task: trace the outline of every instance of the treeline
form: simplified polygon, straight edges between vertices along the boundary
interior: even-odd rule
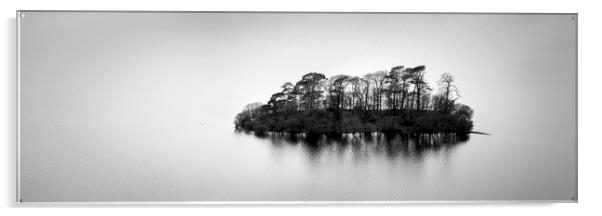
[[[281,86],[281,91],[274,93],[266,105],[260,102],[247,105],[242,112],[237,115],[235,121],[236,128],[262,133],[269,132],[307,133],[318,134],[333,134],[363,132],[377,132],[410,134],[415,133],[469,133],[472,129],[472,109],[466,105],[456,103],[459,96],[452,74],[443,73],[437,83],[438,88],[435,94],[432,88],[425,80],[426,66],[411,67],[397,66],[388,71],[379,71],[367,74],[362,77],[343,75],[337,75],[327,78],[324,74],[313,72],[304,75],[299,81],[294,84],[287,82]]]

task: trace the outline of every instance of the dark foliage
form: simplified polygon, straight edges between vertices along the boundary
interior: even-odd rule
[[[255,118],[248,117],[240,119],[236,127],[243,130],[252,131],[258,134],[263,134],[267,132],[283,132],[295,134],[300,133],[334,135],[344,133],[363,133],[380,132],[388,134],[401,133],[399,134],[438,133],[453,133],[466,134],[470,132],[472,128],[472,121],[465,117],[460,113],[450,113],[446,114],[435,111],[398,112],[371,110],[358,112],[350,110],[339,111],[331,110],[308,110],[304,111],[285,112],[275,113],[265,113]]]
[[[386,134],[454,134],[462,136],[472,131],[472,117],[473,111],[469,106],[456,103],[459,96],[452,75],[444,73],[438,82],[439,90],[438,94],[432,95],[431,88],[423,78],[426,71],[426,66],[409,67],[397,66],[392,68],[390,72],[380,71],[361,77],[342,75],[337,75],[328,79],[323,74],[312,72],[305,75],[294,85],[288,82],[283,85],[281,91],[273,94],[267,104],[255,103],[247,105],[243,111],[236,116],[235,123],[236,128],[253,132],[259,136],[270,132],[281,133],[336,136],[346,133],[367,133],[378,132]]]

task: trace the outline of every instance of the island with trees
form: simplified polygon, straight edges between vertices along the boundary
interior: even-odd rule
[[[328,78],[323,74],[315,72],[307,73],[297,83],[286,82],[281,87],[281,91],[273,94],[266,104],[260,102],[249,104],[235,118],[235,128],[261,135],[273,133],[302,134],[306,136],[339,136],[346,133],[419,135],[430,134],[443,134],[455,136],[465,136],[471,132],[473,126],[472,119],[473,111],[469,106],[456,102],[460,97],[453,76],[444,72],[436,83],[438,88],[435,92],[425,79],[426,66],[409,67],[397,66],[388,71],[378,71],[361,76],[336,75]]]

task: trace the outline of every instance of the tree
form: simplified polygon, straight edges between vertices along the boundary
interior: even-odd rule
[[[256,102],[254,103],[248,104],[244,107],[242,112],[238,114],[237,115],[235,119],[235,126],[238,127],[242,126],[247,123],[253,121],[260,113],[260,109],[264,104],[260,102]]]
[[[455,101],[456,100],[451,98],[454,93],[457,95],[457,89],[455,85],[454,84],[454,78],[451,74],[447,73],[443,73],[441,76],[440,80],[437,82],[440,88],[440,91],[442,91],[443,100],[441,102],[443,106],[442,107],[442,111],[446,113],[449,113]]]
[[[378,72],[369,73],[363,77],[373,83],[374,83],[373,100],[374,100],[373,104],[375,105],[375,109],[380,110],[381,110],[382,106],[381,107],[382,101],[382,94],[387,74],[387,72],[385,71],[376,71]]]
[[[360,81],[364,84],[363,88],[364,94],[364,109],[365,111],[369,110],[369,97],[370,85],[370,81],[364,78],[360,78]]]
[[[403,109],[407,99],[407,95],[409,86],[409,82],[408,82],[412,77],[412,68],[407,68],[402,71],[401,78],[400,77],[402,84],[401,82],[402,87],[401,94],[402,94],[401,99],[401,109]]]
[[[412,68],[410,71],[412,80],[411,81],[411,82],[414,86],[415,90],[414,91],[416,94],[416,109],[420,111],[421,103],[421,94],[426,85],[426,82],[424,81],[425,67],[424,65],[423,65]]]
[[[299,92],[301,101],[301,107],[307,110],[316,108],[322,95],[321,84],[326,78],[322,73],[311,72],[303,76],[301,80],[295,84],[295,91]]]
[[[432,90],[428,84],[425,84],[421,91],[421,97],[420,99],[421,103],[420,107],[417,108],[420,110],[429,110],[431,107],[432,106],[431,101],[431,90]]]
[[[471,120],[474,112],[468,105],[460,104],[456,104],[454,107],[454,114],[458,116],[459,119],[464,120]]]
[[[359,77],[352,77],[346,80],[348,81],[351,86],[351,90],[350,107],[352,109],[357,109],[362,107],[363,95],[363,93],[361,88],[361,84],[362,84]]]
[[[472,121],[473,111],[469,106],[462,104],[456,104],[454,108],[452,115],[457,117],[457,120],[454,128],[456,132],[465,133],[471,131],[473,126]]]
[[[285,104],[285,110],[288,111],[296,111],[298,107],[297,93],[294,90],[294,86],[291,82],[287,82],[280,88],[282,88],[282,92],[284,95],[286,99]]]
[[[397,67],[393,67],[387,76],[385,76],[388,87],[387,91],[388,95],[388,100],[389,108],[393,110],[397,110],[398,96],[401,91],[401,84],[400,82],[402,78],[404,66],[395,66]]]
[[[348,83],[349,76],[345,75],[335,75],[329,79],[329,97],[328,99],[329,103],[329,107],[333,109],[340,110],[344,108],[345,90]]]
[[[279,112],[284,111],[284,103],[286,99],[286,98],[284,94],[285,93],[280,92],[273,94],[272,95],[267,104],[269,105],[273,113],[274,112]]]
[[[259,113],[259,108],[261,108],[264,104],[261,102],[254,102],[256,103],[247,104],[243,110],[243,112],[244,112],[248,113],[250,118],[255,118]]]
[[[433,110],[443,113],[445,113],[446,105],[447,107],[445,96],[440,93],[433,96],[432,95],[431,101],[433,108]]]
[[[296,100],[296,96],[294,90],[294,86],[289,82],[287,82],[281,86],[281,92],[276,93],[272,95],[268,103],[269,107],[271,108],[272,112],[279,112],[292,111],[297,109]]]
[[[388,71],[379,71],[367,74],[363,78],[344,75],[337,75],[328,79],[322,74],[313,72],[306,74],[294,85],[289,82],[283,84],[280,91],[273,94],[266,105],[259,102],[247,105],[236,117],[235,122],[236,128],[262,134],[269,132],[279,133],[284,132],[294,134],[298,133],[336,135],[340,133],[371,132],[398,133],[406,134],[435,133],[451,133],[466,134],[472,130],[472,119],[473,112],[470,107],[460,104],[454,105],[459,96],[452,75],[444,73],[438,82],[439,90],[436,94],[432,94],[432,90],[424,78],[425,66],[409,67],[397,66]],[[383,109],[383,92],[386,99],[386,104]],[[420,112],[404,112],[409,109],[414,109]],[[395,110],[382,113],[382,109]],[[326,90],[327,94],[323,95]]]

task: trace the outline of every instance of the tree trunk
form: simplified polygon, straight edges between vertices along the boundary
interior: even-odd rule
[[[368,110],[368,106],[369,90],[369,86],[370,88],[369,82],[367,82],[366,87],[365,99],[364,110]]]
[[[418,87],[417,90],[417,110],[421,110],[421,87]]]
[[[449,98],[449,94],[450,84],[448,83],[446,87],[445,103],[445,113],[449,113],[449,108],[450,110],[449,106],[450,106],[449,100],[450,102]]]
[[[406,85],[406,81],[404,81],[402,85],[404,86],[402,86],[402,90],[401,94],[402,93],[401,104],[401,108],[403,111],[404,107],[404,103],[406,99],[406,91],[407,93]]]

